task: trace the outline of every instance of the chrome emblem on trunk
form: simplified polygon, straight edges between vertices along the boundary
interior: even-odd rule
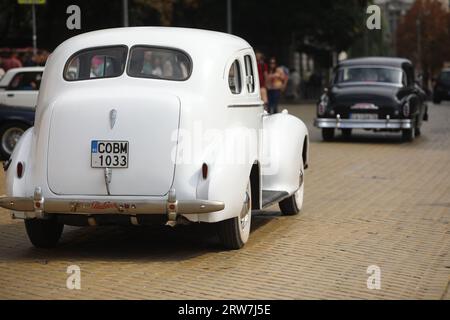
[[[352,106],[351,107],[352,110],[377,110],[380,108],[374,104],[368,103],[358,103]]]
[[[110,125],[111,129],[113,129],[115,125],[117,117],[117,111],[116,109],[112,109],[110,112]]]

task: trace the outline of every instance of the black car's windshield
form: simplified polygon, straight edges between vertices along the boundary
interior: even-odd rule
[[[442,72],[440,76],[440,80],[444,83],[450,83],[450,71],[444,71],[446,72]]]
[[[404,73],[401,69],[396,68],[380,67],[353,66],[351,67],[341,67],[337,72],[335,76],[335,84],[350,83],[360,82],[367,83],[382,83],[387,84],[402,85],[406,81]]]

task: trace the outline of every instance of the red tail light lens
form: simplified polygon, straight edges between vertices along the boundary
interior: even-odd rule
[[[17,176],[20,180],[23,176],[24,172],[24,164],[22,162],[18,162],[17,165]]]
[[[206,180],[208,176],[208,165],[205,163],[203,163],[202,168],[202,175],[203,179],[205,179]]]

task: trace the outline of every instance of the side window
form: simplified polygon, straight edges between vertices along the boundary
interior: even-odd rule
[[[247,89],[249,93],[253,93],[255,92],[255,88],[254,73],[252,59],[250,55],[246,55],[244,59],[245,61],[245,67],[246,77],[245,81],[247,86]]]
[[[14,90],[27,91],[39,90],[40,84],[41,83],[42,73],[38,72],[26,72],[22,73],[19,73],[15,75],[11,81],[7,90],[16,91]]]
[[[234,94],[240,94],[242,90],[241,71],[241,69],[240,64],[238,60],[235,60],[231,67],[229,71],[228,80],[229,87],[231,92]]]

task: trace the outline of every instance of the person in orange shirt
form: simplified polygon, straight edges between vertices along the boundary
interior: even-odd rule
[[[287,79],[286,75],[282,69],[282,68],[277,65],[276,59],[273,56],[270,60],[268,70],[265,76],[266,83],[266,87],[268,92],[268,113],[273,114],[278,113],[278,106],[282,91],[286,88],[287,83]]]

